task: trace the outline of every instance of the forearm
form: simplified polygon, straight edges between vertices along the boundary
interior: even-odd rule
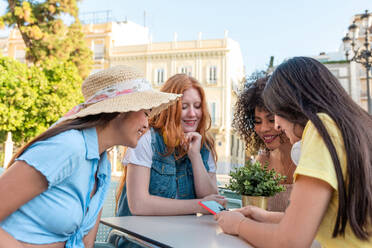
[[[186,200],[182,200],[166,198],[152,195],[145,196],[147,197],[136,198],[131,201],[128,197],[128,201],[131,213],[134,215],[177,215],[194,214],[202,211],[202,210],[198,203],[199,199]]]
[[[297,236],[295,231],[290,228],[287,228],[280,224],[262,223],[247,218],[239,224],[238,235],[247,241],[255,247],[276,248],[276,247],[297,248],[301,248],[310,247],[311,245],[299,236]]]
[[[192,164],[194,181],[195,191],[198,198],[202,198],[208,195],[213,194],[218,194],[218,190],[216,182],[210,177],[204,165],[200,154],[198,154],[198,156],[189,157]]]
[[[0,229],[0,248],[6,248],[10,247],[17,248],[23,248],[24,246],[8,233],[1,228]]]
[[[265,215],[265,219],[263,221],[264,223],[268,223],[277,224],[281,221],[284,215],[284,213],[282,212],[269,212],[268,210],[266,217]]]
[[[276,234],[278,225],[274,224],[263,223],[257,222],[246,217],[239,225],[238,230],[238,236],[246,240],[255,247],[280,247],[280,244]]]

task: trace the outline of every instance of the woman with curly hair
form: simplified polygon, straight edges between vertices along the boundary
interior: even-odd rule
[[[246,149],[249,154],[253,155],[257,155],[255,159],[260,162],[263,166],[268,162],[268,169],[273,169],[282,175],[286,176],[286,180],[282,182],[287,190],[269,199],[268,208],[271,211],[284,211],[288,204],[289,195],[292,188],[293,174],[295,167],[290,155],[292,146],[288,139],[282,131],[277,131],[274,126],[274,115],[268,111],[261,96],[269,77],[263,77],[248,85],[241,93],[235,106],[235,110],[233,122],[233,126],[238,133],[244,140],[246,144]]]

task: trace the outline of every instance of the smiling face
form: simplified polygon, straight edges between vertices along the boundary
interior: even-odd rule
[[[284,132],[289,139],[291,144],[293,144],[300,140],[301,140],[304,129],[303,127],[298,124],[293,123],[282,117],[275,115],[275,126],[276,130],[280,130]]]
[[[203,113],[202,108],[201,96],[198,90],[194,88],[189,88],[183,92],[182,102],[181,123],[182,128],[185,133],[191,132],[195,132],[197,129]]]
[[[142,135],[142,134],[146,132],[148,128],[148,119],[150,112],[149,110],[140,110],[140,111],[124,113],[119,115],[112,121],[112,125],[118,139],[120,139],[120,144],[130,147],[136,147],[139,139]]]
[[[255,110],[254,129],[258,136],[263,140],[265,144],[268,149],[273,150],[277,148],[281,145],[281,140],[280,136],[282,132],[275,129],[274,120],[274,115],[260,108],[255,107]]]

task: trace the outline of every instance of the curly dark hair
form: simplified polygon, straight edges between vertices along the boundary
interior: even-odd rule
[[[265,150],[266,148],[265,144],[256,133],[254,130],[254,115],[256,107],[262,110],[269,112],[265,106],[264,101],[262,97],[262,93],[264,89],[269,78],[269,76],[265,76],[251,83],[245,84],[243,91],[239,94],[238,99],[235,105],[235,109],[234,114],[232,125],[237,132],[240,137],[245,141],[247,152],[252,155],[256,155],[259,150]]]

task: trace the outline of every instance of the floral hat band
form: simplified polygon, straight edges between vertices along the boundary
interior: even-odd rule
[[[103,89],[98,91],[86,101],[74,107],[61,118],[65,118],[76,114],[80,111],[86,107],[90,105],[107,99],[112,98],[119,96],[136,92],[151,91],[152,87],[150,83],[146,80],[141,78],[123,82],[121,82],[114,85],[110,85]]]

